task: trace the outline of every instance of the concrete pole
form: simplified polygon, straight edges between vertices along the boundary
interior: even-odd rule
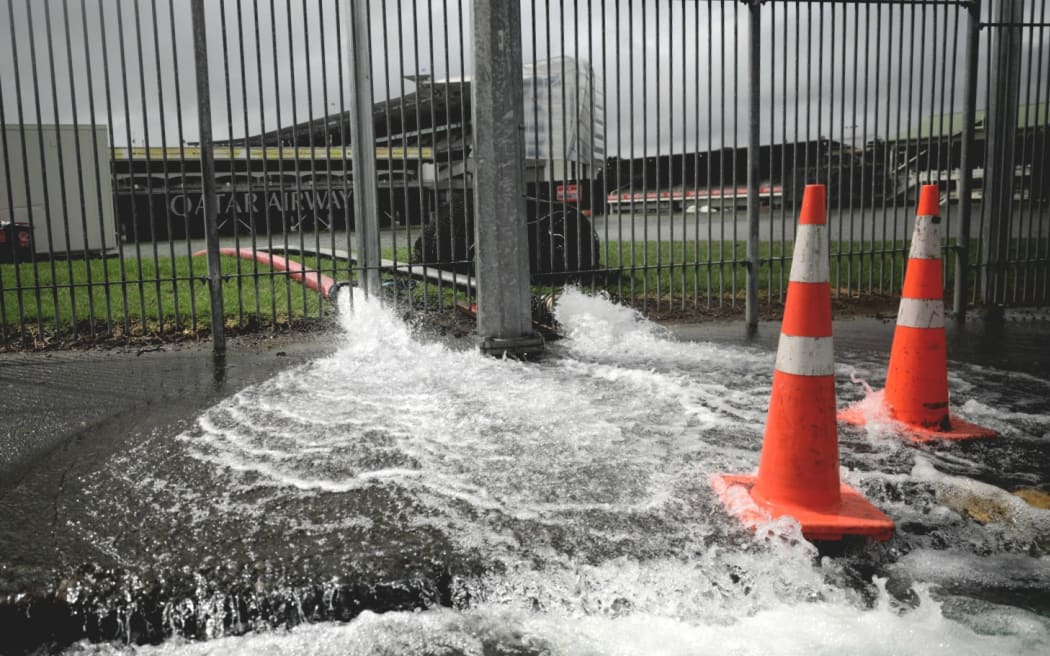
[[[473,0],[473,82],[471,86],[474,173],[475,241],[478,300],[478,328],[481,351],[497,355],[504,353],[519,356],[535,355],[543,351],[543,339],[532,330],[530,299],[530,283],[524,176],[524,102],[520,4],[518,0]]]
[[[348,35],[349,76],[350,118],[354,223],[358,241],[357,265],[361,273],[361,283],[367,295],[379,295],[381,290],[377,190],[373,109],[373,97],[369,27],[369,2],[365,0],[351,0]]]
[[[224,355],[226,348],[224,325],[225,320],[217,221],[218,206],[215,174],[212,131],[205,13],[203,0],[193,0],[191,7],[194,48],[202,187],[206,236],[206,242],[211,308],[211,324],[213,351],[216,355]]]

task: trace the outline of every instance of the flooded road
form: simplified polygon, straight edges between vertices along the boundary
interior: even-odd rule
[[[949,350],[953,412],[1001,431],[996,442],[910,447],[882,428],[840,429],[842,476],[897,522],[897,535],[886,544],[853,543],[822,553],[799,536],[797,523],[780,519],[753,535],[727,515],[708,483],[714,473],[753,471],[758,461],[779,326],[765,323],[752,338],[731,323],[664,329],[602,298],[569,291],[556,310],[563,336],[540,363],[523,363],[482,357],[466,339],[449,345],[426,338],[380,305],[358,300],[322,352],[230,390],[196,412],[183,405],[178,421],[149,406],[116,413],[121,420],[85,428],[48,454],[35,457],[17,483],[0,494],[0,623],[13,627],[4,650],[52,645],[80,652],[114,653],[122,644],[160,642],[165,653],[619,654],[740,653],[1034,653],[1050,648],[1050,513],[1011,493],[1023,488],[1047,491],[1050,379],[1045,373],[1044,322],[1004,323],[997,351],[987,346],[993,335],[978,324],[952,334]],[[881,385],[893,325],[871,319],[835,323],[839,405],[865,397],[861,380]],[[968,500],[987,500],[996,513],[979,518]]]

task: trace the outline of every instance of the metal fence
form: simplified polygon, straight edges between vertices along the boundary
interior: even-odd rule
[[[6,343],[117,335],[184,334],[275,326],[324,317],[338,282],[362,284],[413,311],[447,310],[476,303],[474,223],[492,220],[476,211],[474,120],[473,84],[492,84],[472,63],[472,1],[254,0],[208,3],[185,0],[2,0],[0,59],[0,338]],[[959,313],[971,305],[1045,305],[1050,251],[1050,179],[1046,143],[1050,115],[1050,47],[1045,3],[1034,0],[814,2],[520,0],[524,162],[529,271],[536,307],[567,282],[602,290],[655,316],[744,307],[749,320],[783,301],[800,190],[808,182],[828,185],[832,287],[839,298],[898,295],[919,184],[938,184],[943,192],[945,291]]]

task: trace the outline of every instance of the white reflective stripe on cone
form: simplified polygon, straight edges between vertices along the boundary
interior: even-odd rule
[[[829,281],[829,262],[826,225],[802,224],[797,226],[797,232],[789,278],[790,282],[804,282],[809,283]]]
[[[902,298],[900,303],[897,321],[897,325],[914,328],[944,328],[943,300],[939,299],[922,299]]]
[[[941,259],[941,241],[939,217],[923,216],[917,216],[909,252],[909,258],[920,259]],[[938,218],[938,222],[933,221]]]
[[[833,337],[810,337],[786,335],[782,333],[779,339],[775,368],[779,371],[786,373],[805,376],[822,376],[834,374]]]

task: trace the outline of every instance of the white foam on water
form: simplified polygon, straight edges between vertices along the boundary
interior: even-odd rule
[[[922,588],[917,589],[918,607],[909,609],[898,607],[882,589],[876,608],[864,611],[839,603],[815,602],[786,605],[761,611],[726,622],[711,622],[701,618],[682,619],[642,613],[576,616],[516,610],[498,606],[484,606],[461,612],[434,610],[416,613],[363,614],[348,624],[303,625],[287,631],[264,632],[237,638],[223,638],[203,643],[173,642],[156,647],[141,648],[141,653],[200,655],[221,654],[400,655],[484,655],[496,653],[568,655],[614,655],[679,656],[705,654],[721,656],[766,656],[770,654],[817,656],[938,655],[952,656],[1041,653],[1050,647],[1044,621],[1026,619],[1008,610],[988,609],[971,624],[945,618],[940,605]],[[119,653],[115,647],[79,645],[77,652],[103,654]],[[987,629],[1009,629],[1012,635],[988,635]]]
[[[959,416],[981,424],[988,423],[987,427],[997,431],[1005,437],[1012,439],[1033,440],[1044,441],[1050,437],[1050,416],[1026,412],[1012,411],[1006,408],[991,406],[974,399],[969,399],[957,408]]]
[[[569,286],[557,298],[554,313],[564,339],[557,344],[577,359],[594,359],[622,366],[654,366],[663,369],[682,369],[693,373],[730,372],[742,380],[757,374],[769,378],[773,367],[774,354],[757,349],[710,343],[678,341],[667,329],[644,318],[637,310],[612,303],[604,293],[592,295]]]
[[[1023,589],[1038,590],[1050,580],[1050,558],[1044,556],[1036,558],[1017,553],[979,554],[956,550],[939,551],[924,549],[914,551],[904,556],[891,567],[892,571],[906,575],[911,579],[920,579],[924,582],[963,587],[969,590],[976,590],[993,587],[998,590]]]
[[[920,584],[917,610],[895,608],[883,589],[874,609],[863,601],[834,561],[820,560],[790,519],[777,520],[752,536],[731,519],[708,484],[713,473],[751,473],[757,465],[772,372],[773,354],[752,349],[677,342],[632,311],[571,289],[560,297],[556,313],[568,336],[556,347],[561,356],[537,363],[501,360],[421,340],[390,309],[362,297],[341,297],[344,338],[338,352],[238,393],[203,414],[160,462],[150,458],[153,442],[113,463],[91,492],[101,499],[127,491],[171,504],[168,512],[194,525],[207,525],[220,512],[235,529],[240,521],[302,528],[337,542],[347,530],[369,531],[375,518],[330,506],[324,519],[296,515],[317,495],[396,489],[410,501],[391,509],[413,527],[437,531],[463,551],[480,551],[490,571],[457,583],[464,609],[362,616],[345,626],[327,625],[206,642],[165,644],[158,650],[179,653],[481,653],[486,642],[548,646],[550,653],[1014,653],[1047,644],[1050,628],[1040,619],[986,619],[1004,635],[988,636],[946,615]],[[1035,544],[1041,515],[1012,504],[1022,522],[1005,528],[955,527],[960,517],[937,500],[938,490],[969,481],[939,473],[931,461],[887,440],[865,457],[903,460],[893,472],[842,470],[843,478],[863,490],[908,485],[919,488],[919,498],[877,498],[892,515],[936,524],[967,538],[995,533],[984,545],[995,553],[1022,554],[1013,545]],[[899,570],[915,581],[946,585],[949,569],[918,548]],[[105,535],[105,504],[84,533],[121,555],[119,545]],[[185,472],[206,478],[189,484]]]
[[[690,379],[681,374],[568,359],[541,366],[487,358],[474,351],[462,352],[413,340],[409,329],[384,307],[360,298],[354,305],[354,319],[346,319],[347,345],[333,356],[236,395],[199,418],[197,429],[181,436],[195,456],[232,472],[252,473],[279,486],[332,491],[352,490],[380,476],[435,494],[459,498],[521,518],[597,508],[610,503],[627,512],[667,499],[675,468],[692,468],[709,431],[744,427],[753,439],[761,427],[762,415],[750,391]],[[399,461],[376,470],[384,454]]]
[[[939,502],[955,509],[981,502],[981,507],[991,514],[992,521],[982,528],[984,533],[1009,542],[1015,552],[1024,553],[1042,543],[1050,543],[1050,510],[1032,506],[1018,496],[996,486],[966,477],[947,474],[936,469],[930,457],[918,455],[910,475],[910,480],[930,483]]]

